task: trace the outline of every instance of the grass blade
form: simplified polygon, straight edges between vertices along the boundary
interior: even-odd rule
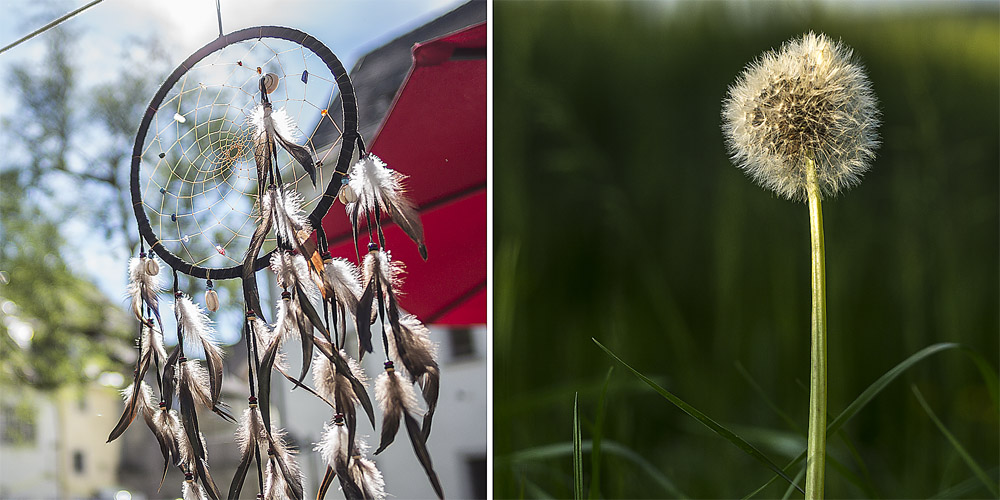
[[[951,499],[967,497],[981,490],[981,480],[977,477],[972,477],[937,493],[929,498],[932,500],[941,499]],[[987,474],[994,482],[1000,475],[1000,469],[994,468]]]
[[[573,414],[573,458],[574,480],[574,500],[583,500],[583,457],[581,428],[580,421],[578,403],[578,392],[574,394]]]
[[[995,408],[1000,408],[1000,381],[996,372],[992,367],[989,361],[983,356],[979,352],[975,351],[970,348],[963,347],[963,351],[971,358],[976,365],[987,387]]]
[[[920,404],[931,419],[952,445],[960,456],[972,470],[975,475],[979,478],[995,498],[1000,496],[1000,491],[997,486],[968,453],[962,445],[940,420],[923,397],[916,385],[911,385],[911,389]]]
[[[591,433],[593,446],[591,453],[591,483],[588,495],[588,500],[596,500],[600,495],[600,476],[601,444],[605,414],[605,405],[607,393],[614,367],[612,366],[608,370],[600,395],[598,403],[597,416]]]
[[[615,441],[605,440],[602,446],[607,454],[619,456],[633,463],[642,471],[648,474],[651,479],[669,494],[664,497],[677,498],[689,498],[689,496],[682,492],[673,482],[651,463],[634,451]],[[509,456],[510,463],[518,464],[564,457],[573,453],[573,443],[563,442],[520,451]],[[593,441],[586,440],[581,442],[583,453],[593,450]]]
[[[864,391],[827,426],[827,434],[835,433],[887,386],[901,374],[915,364],[932,355],[949,349],[962,348],[961,344],[953,343],[939,343],[927,347],[912,355],[892,368],[880,377]],[[801,462],[806,457],[806,452],[804,451],[784,467],[781,477],[788,478],[784,474]],[[766,483],[743,498],[752,498],[769,486],[779,476],[774,476]]]
[[[599,347],[666,399],[683,411],[760,462],[793,485],[800,491],[802,490],[783,470],[755,447],[695,408],[657,384],[647,377],[636,370],[626,363],[595,339],[592,339]]]

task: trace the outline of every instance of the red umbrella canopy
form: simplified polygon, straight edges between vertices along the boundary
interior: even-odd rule
[[[409,196],[420,208],[428,252],[428,261],[422,260],[414,243],[395,225],[385,228],[386,245],[395,260],[404,262],[406,267],[400,300],[403,308],[427,323],[450,325],[482,324],[486,321],[486,26],[482,23],[415,46],[413,50],[413,65],[369,149],[390,167],[408,176],[405,184]],[[333,255],[354,256],[350,224],[343,212],[333,209],[323,223]],[[367,233],[359,228],[359,247],[363,251],[368,242]]]

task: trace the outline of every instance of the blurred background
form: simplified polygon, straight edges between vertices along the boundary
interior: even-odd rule
[[[123,410],[119,390],[132,382],[137,325],[125,299],[128,259],[138,253],[138,238],[128,192],[131,148],[145,107],[168,73],[190,54],[218,36],[216,3],[210,0],[167,2],[127,2],[108,0],[0,55],[4,92],[0,93],[0,305],[0,498],[116,498],[178,498],[183,475],[171,467],[162,488],[157,490],[163,462],[156,441],[140,417],[118,441],[104,443]],[[309,33],[328,46],[351,72],[361,110],[359,127],[365,139],[371,141],[412,65],[412,46],[486,20],[486,1],[281,2],[220,2],[225,33],[256,25],[287,25]],[[487,409],[487,336],[483,320],[430,325],[443,372],[440,399],[428,447],[446,494],[458,498],[482,498],[486,496]],[[299,452],[298,463],[306,473],[305,492],[313,498],[326,466],[312,448],[332,413],[325,404],[275,376],[271,411]],[[246,406],[246,350],[242,342],[238,282],[216,282],[224,307],[211,316],[227,356],[223,398],[239,416]],[[384,474],[387,492],[399,498],[432,498],[434,494],[405,436],[374,459]],[[3,3],[7,14],[0,18],[0,45],[4,46],[89,1],[43,2],[15,0]],[[221,490],[227,491],[240,455],[232,439],[236,427],[204,411],[199,421],[208,447],[213,478]],[[166,321],[168,351],[175,343],[169,297],[163,295],[160,311]],[[182,276],[180,286],[201,302],[205,284]],[[365,371],[376,375],[381,369],[381,354],[365,358]],[[372,442],[379,432],[362,421],[358,433]],[[243,495],[256,493],[256,478],[249,478]],[[290,369],[298,371],[300,354],[290,355]],[[262,283],[266,303],[277,297]],[[434,235],[428,232],[428,244],[434,256]],[[343,497],[335,486],[327,498]],[[405,173],[411,166],[401,162],[394,165]]]
[[[995,373],[998,351],[998,175],[1000,68],[1000,9],[996,2],[498,2],[494,3],[494,489],[497,498],[565,498],[573,495],[572,424],[574,393],[579,393],[584,442],[601,437],[600,460],[584,454],[585,494],[592,498],[741,498],[774,474],[729,443],[708,431],[617,365],[590,340],[595,337],[638,370],[750,441],[781,466],[804,449],[808,395],[810,291],[807,208],[759,188],[728,160],[720,128],[721,103],[735,77],[758,55],[812,29],[851,46],[868,72],[883,113],[882,146],[862,184],[825,203],[829,329],[829,409],[835,416],[882,374],[922,348],[938,342],[958,342],[985,357]],[[997,484],[999,413],[971,357],[952,349],[923,360],[890,385],[830,441],[827,497],[924,498],[936,495],[981,498],[991,496],[918,403],[909,385],[917,386],[941,421]],[[775,483],[760,498],[780,497],[788,486]]]

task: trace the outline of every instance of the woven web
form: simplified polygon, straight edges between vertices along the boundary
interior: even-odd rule
[[[327,111],[337,90],[334,77],[322,59],[303,46],[285,40],[266,37],[232,44],[208,55],[185,73],[168,92],[151,121],[144,145],[140,173],[141,199],[153,232],[166,249],[190,264],[211,268],[225,268],[242,263],[252,235],[259,221],[257,207],[258,176],[254,155],[255,127],[251,116],[260,103],[259,80],[264,74],[273,73],[279,77],[277,88],[268,95],[275,113],[283,110],[291,120],[298,132],[293,141],[309,148],[320,162],[314,187],[307,173],[285,150],[277,146],[281,181],[292,185],[304,198],[304,213],[310,213],[332,177],[342,134],[331,143],[313,143],[313,135],[324,120],[343,131]],[[265,242],[261,255],[275,247],[272,237]]]

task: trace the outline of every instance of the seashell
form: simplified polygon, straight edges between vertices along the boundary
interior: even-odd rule
[[[216,291],[210,289],[206,291],[205,296],[205,301],[206,307],[209,311],[214,312],[218,311],[219,307],[219,300],[218,295]]]
[[[155,258],[150,257],[150,258],[145,259],[144,268],[146,273],[151,276],[155,276],[159,274],[160,270],[159,265]]]
[[[279,79],[278,75],[271,73],[267,73],[263,78],[265,91],[269,94],[273,92],[277,88]]]
[[[345,205],[356,202],[359,198],[353,188],[348,184],[344,184],[341,188],[338,194],[338,199]]]

